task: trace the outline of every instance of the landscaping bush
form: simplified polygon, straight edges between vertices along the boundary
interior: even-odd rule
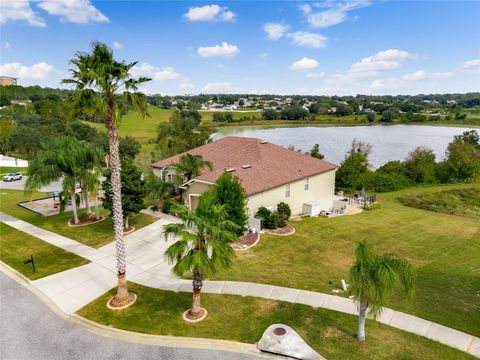
[[[278,212],[273,212],[269,210],[265,207],[260,207],[255,215],[255,217],[262,219],[262,228],[270,229],[274,229],[278,228],[280,220],[280,218]]]
[[[406,188],[412,185],[412,182],[404,175],[400,173],[385,173],[377,171],[366,175],[365,183],[365,187],[370,190],[378,192],[386,192],[393,191]]]
[[[280,202],[277,206],[277,213],[279,217],[279,226],[282,227],[286,226],[289,219],[291,215],[291,210],[288,204],[284,202]]]

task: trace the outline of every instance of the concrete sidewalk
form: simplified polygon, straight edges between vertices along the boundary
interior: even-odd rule
[[[112,288],[116,286],[115,249],[113,242],[99,249],[95,249],[59,235],[45,230],[0,212],[0,221],[52,244],[90,260],[91,263],[31,282],[34,286],[45,294],[65,313],[72,314]],[[164,290],[192,292],[191,280],[178,279],[171,271],[171,266],[165,260],[163,254],[172,241],[166,242],[162,235],[164,225],[169,224],[169,220],[162,218],[156,222],[125,236],[127,256],[127,280],[147,286]],[[302,304],[318,308],[323,308],[353,315],[358,315],[356,304],[353,300],[328,294],[265,284],[224,281],[205,281],[202,291],[208,293],[250,296]],[[479,338],[445,326],[385,307],[383,312],[376,320],[387,325],[428,338],[480,357],[480,342]]]

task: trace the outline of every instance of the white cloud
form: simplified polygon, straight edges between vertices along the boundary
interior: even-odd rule
[[[124,47],[124,45],[119,42],[115,41],[114,41],[112,45],[113,48],[116,49],[120,49]]]
[[[408,81],[417,81],[426,79],[429,80],[445,79],[453,76],[454,74],[455,73],[449,71],[447,72],[430,72],[430,73],[423,70],[418,70],[416,72],[402,76],[402,79]]]
[[[91,4],[90,0],[43,0],[38,3],[38,6],[47,12],[51,15],[55,15],[60,17],[61,21],[66,22],[82,24],[93,22],[102,23],[111,21],[109,19]]]
[[[288,30],[289,26],[284,24],[278,23],[274,23],[270,22],[264,24],[263,29],[266,33],[268,38],[272,40],[277,40],[284,36]]]
[[[213,21],[227,22],[234,21],[236,15],[226,7],[221,7],[218,5],[211,4],[213,5],[207,5],[200,7],[191,7],[183,16],[190,21],[200,21],[215,22]]]
[[[208,47],[199,47],[197,50],[197,54],[202,57],[233,57],[239,53],[240,49],[235,45],[229,44],[226,42],[222,42],[222,44]]]
[[[298,31],[300,32],[293,32],[286,35],[291,39],[294,44],[301,46],[313,48],[320,48],[325,47],[327,42],[327,38],[321,35],[313,33],[308,32],[304,32]]]
[[[5,42],[4,47],[5,49],[10,50],[12,47],[10,43],[11,42],[6,41],[8,42]]]
[[[370,1],[366,0],[345,0],[347,1],[335,2],[330,1],[322,4],[302,5],[300,8],[306,17],[308,23],[315,28],[324,28],[333,26],[339,24],[347,19],[348,12],[370,5]],[[325,10],[317,11],[318,7]],[[315,6],[315,9],[312,7]]]
[[[295,71],[299,71],[312,69],[317,68],[319,64],[317,60],[310,58],[305,57],[295,62],[290,65],[290,69]]]
[[[46,25],[45,21],[34,12],[31,7],[28,0],[0,0],[0,24],[4,24],[8,21],[26,21],[29,25],[34,26],[41,27],[45,27]]]
[[[324,77],[325,76],[325,72],[318,72],[316,73],[314,72],[310,73],[307,73],[306,76],[307,78],[314,79],[319,79]]]
[[[386,86],[385,81],[384,79],[375,79],[370,85],[371,88],[374,89],[381,89],[385,87]]]
[[[213,82],[211,83],[207,83],[207,84],[203,86],[202,90],[207,93],[240,93],[245,91],[245,89],[234,86],[231,82]]]
[[[175,80],[181,78],[180,74],[177,73],[173,67],[167,67],[159,68],[148,63],[142,63],[134,66],[130,71],[131,75],[135,77],[143,76],[148,77],[155,81]]]
[[[465,69],[471,69],[480,68],[480,59],[475,59],[471,60],[464,62],[463,67]]]
[[[54,68],[51,64],[44,62],[37,63],[30,66],[17,62],[13,62],[11,63],[5,63],[0,65],[0,74],[17,78],[19,78],[19,83],[23,85],[35,85],[39,84],[53,86],[59,86],[62,73]]]
[[[390,49],[381,51],[372,56],[364,58],[359,62],[355,63],[351,66],[351,72],[369,72],[381,70],[386,70],[395,69],[401,66],[401,62],[407,59],[415,58],[416,55],[411,54],[406,51],[399,50],[395,49]]]
[[[183,90],[195,88],[195,85],[187,81],[184,81],[180,83],[179,86],[180,89],[185,89]]]

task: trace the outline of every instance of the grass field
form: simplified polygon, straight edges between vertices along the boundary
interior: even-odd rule
[[[216,276],[216,279],[265,283],[330,293],[333,287],[340,287],[340,279],[348,279],[348,271],[354,260],[354,251],[358,241],[365,240],[373,244],[378,253],[388,252],[407,258],[416,270],[416,293],[411,305],[404,303],[402,294],[395,294],[389,306],[475,335],[480,335],[480,224],[478,219],[455,216],[412,208],[402,205],[396,198],[410,194],[420,194],[459,188],[473,188],[480,192],[480,184],[415,188],[393,193],[379,194],[378,199],[382,207],[356,215],[331,218],[308,218],[291,224],[296,228],[296,234],[286,237],[263,234],[258,245],[247,251],[239,253],[231,269]]]
[[[0,260],[4,262],[30,279],[33,280],[83,265],[88,263],[89,261],[69,252],[45,242],[39,239],[17,230],[3,223],[0,223]],[[31,264],[24,264],[23,261],[32,255],[34,259],[36,270],[34,273]]]
[[[4,212],[10,215],[42,228],[64,236],[90,246],[97,248],[102,246],[110,242],[114,239],[113,224],[112,220],[108,216],[109,212],[101,207],[101,215],[106,216],[108,218],[101,222],[87,226],[73,227],[68,226],[67,222],[72,217],[71,213],[67,212],[53,216],[45,217],[16,205],[17,202],[28,200],[30,199],[24,195],[23,191],[11,190],[1,190],[0,201],[0,211]],[[148,215],[140,213],[131,215],[129,219],[130,225],[138,229],[154,222],[156,219]],[[34,193],[32,199],[45,197],[45,193]],[[79,215],[83,214],[84,210],[79,210]]]
[[[409,194],[399,197],[400,202],[405,205],[416,208],[454,215],[472,217],[480,219],[480,191],[476,188],[469,188],[465,189],[458,189],[427,193],[415,194]]]
[[[209,312],[207,318],[200,323],[190,324],[181,319],[181,314],[191,306],[191,293],[178,293],[154,289],[130,283],[128,288],[138,295],[137,303],[127,309],[119,311],[108,310],[104,305],[114,293],[114,289],[80,310],[79,315],[108,326],[138,332],[163,335],[197,337],[233,340],[249,343],[257,342],[266,328],[273,323],[284,323],[294,328],[315,350],[328,359],[474,359],[469,355],[430,340],[368,320],[366,326],[367,342],[361,343],[355,339],[357,323],[357,317],[323,309],[314,309],[308,306],[264,299],[226,295],[202,294],[202,304]]]
[[[128,135],[133,137],[140,142],[144,143],[151,139],[156,137],[157,133],[157,128],[160,123],[168,121],[171,115],[175,111],[172,109],[162,109],[155,106],[148,106],[149,117],[142,118],[137,112],[130,112],[122,117],[121,124],[119,130],[120,136],[124,137]],[[85,121],[83,122],[94,127],[101,131],[106,131],[104,124]]]
[[[246,110],[244,111],[240,111],[230,112],[232,113],[235,120],[239,120],[246,117],[249,118],[261,119],[262,117],[262,113],[257,111],[250,111]],[[213,122],[213,114],[218,112],[216,111],[201,111],[200,113],[202,117],[202,122],[206,122],[208,123]],[[225,123],[217,123],[221,125]],[[222,112],[229,112],[227,111],[219,111]]]
[[[7,173],[18,172],[23,173],[21,174],[26,175],[28,170],[28,168],[26,167],[10,167],[0,166],[0,175],[6,175]]]

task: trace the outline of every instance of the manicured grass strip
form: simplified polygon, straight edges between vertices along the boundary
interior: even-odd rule
[[[89,261],[72,253],[59,248],[30,235],[9,226],[0,222],[0,260],[4,262],[30,279],[33,280],[57,273],[63,271],[89,263]],[[31,264],[23,264],[23,261],[33,255],[36,271],[34,274]]]
[[[170,292],[146,287],[129,282],[129,289],[138,295],[138,301],[132,306],[122,311],[112,311],[106,308],[106,301],[115,293],[115,289],[102,296],[79,311],[79,315],[102,324],[126,330],[151,334],[208,338],[232,340],[249,343],[258,342],[266,328],[273,323],[284,323],[295,329],[315,350],[328,359],[473,359],[472,356],[424,338],[368,320],[366,329],[367,337],[366,343],[360,343],[355,339],[357,322],[357,317],[323,309],[314,309],[308,306],[255,298],[229,295],[202,294],[202,304],[209,312],[207,317],[203,322],[192,324],[184,322],[181,318],[182,313],[191,306],[191,294]]]
[[[421,210],[402,205],[397,198],[406,194],[416,195],[455,189],[474,189],[480,192],[480,184],[468,184],[408,189],[400,192],[378,195],[381,208],[355,215],[330,218],[308,218],[291,224],[297,229],[294,235],[281,237],[264,234],[258,244],[250,250],[238,254],[231,269],[217,275],[215,279],[256,282],[330,293],[334,287],[339,288],[341,279],[348,279],[348,271],[354,260],[354,252],[358,241],[365,240],[372,244],[378,253],[390,253],[407,258],[412,264],[416,272],[416,294],[410,306],[405,304],[403,294],[395,294],[388,306],[480,337],[480,273],[479,269],[480,249],[480,220]]]
[[[19,172],[23,174],[21,175],[26,175],[28,171],[28,168],[26,167],[10,167],[0,166],[0,175],[2,175],[2,177],[7,174],[10,173],[14,173]],[[2,180],[1,178],[0,181]]]
[[[478,188],[470,188],[466,189],[457,189],[418,194],[406,194],[400,197],[399,200],[404,205],[420,209],[455,215],[480,218],[480,192]]]
[[[26,197],[23,191],[13,190],[0,190],[0,211],[50,231],[77,241],[89,246],[97,248],[107,244],[114,240],[113,222],[107,210],[101,208],[100,215],[108,217],[104,221],[94,224],[77,227],[71,227],[67,225],[68,220],[72,217],[72,212],[67,212],[52,216],[44,217],[38,214],[20,207],[16,203],[22,201],[30,200],[30,198]],[[140,213],[131,215],[128,222],[137,229],[139,229],[156,221],[157,219],[148,215]],[[33,199],[47,196],[43,193],[35,193],[31,195]],[[85,210],[81,209],[78,215],[84,214]]]

